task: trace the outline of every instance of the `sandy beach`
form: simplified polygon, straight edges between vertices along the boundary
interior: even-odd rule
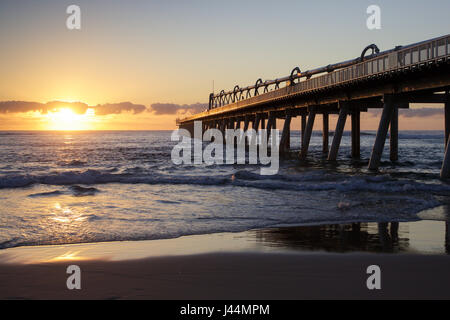
[[[180,299],[184,300],[237,299],[259,299],[263,300],[300,299],[448,299],[450,282],[450,257],[446,255],[434,255],[409,253],[393,254],[363,252],[329,253],[322,251],[295,250],[255,240],[256,231],[236,234],[218,234],[194,236],[165,240],[15,248],[4,250],[0,253],[0,299]],[[67,290],[66,285],[66,268],[73,264],[81,266],[82,290]],[[378,291],[367,290],[367,267],[371,265],[380,265],[382,289]],[[290,228],[281,229],[285,234]]]
[[[0,299],[180,299],[184,300],[235,299],[411,299],[450,299],[448,288],[450,284],[450,258],[446,256],[419,256],[353,255],[335,255],[331,254],[305,255],[231,253],[151,258],[143,260],[123,261],[118,262],[94,261],[78,263],[82,271],[82,289],[71,291],[65,287],[67,263],[61,263],[29,265],[0,265]],[[366,267],[372,264],[378,264],[383,270],[382,291],[369,291],[366,286]]]

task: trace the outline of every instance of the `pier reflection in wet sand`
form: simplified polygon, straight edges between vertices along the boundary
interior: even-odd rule
[[[400,222],[362,223],[309,226],[274,228],[253,231],[256,240],[260,245],[305,251],[321,251],[341,253],[350,252],[397,253],[450,254],[450,226],[448,221],[436,221]]]

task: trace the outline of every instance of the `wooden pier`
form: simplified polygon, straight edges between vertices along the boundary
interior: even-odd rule
[[[323,122],[323,151],[329,161],[337,161],[340,146],[347,118],[351,117],[351,157],[358,159],[361,153],[360,138],[361,127],[360,123],[361,113],[374,108],[382,109],[379,125],[368,168],[372,170],[378,170],[388,134],[390,130],[390,160],[394,162],[399,159],[398,148],[399,109],[407,109],[411,103],[438,103],[444,105],[445,138],[443,142],[444,159],[441,174],[442,179],[450,178],[450,152],[449,148],[450,122],[450,35],[445,36],[382,52],[374,45],[367,46],[359,58],[301,73],[297,66],[288,77],[263,82],[260,78],[253,86],[242,88],[236,86],[232,91],[209,95],[209,110],[177,121],[178,126],[193,132],[194,121],[202,121],[204,130],[215,128],[220,130],[224,133],[226,129],[242,129],[246,131],[251,127],[256,130],[267,129],[269,135],[272,129],[276,129],[277,119],[284,120],[280,143],[280,154],[289,152],[291,139],[290,130],[293,120],[298,116],[301,120],[301,143],[300,158],[306,159],[315,121],[320,118]],[[339,115],[331,144],[329,145],[329,115]],[[372,50],[372,55],[366,55],[368,50]]]

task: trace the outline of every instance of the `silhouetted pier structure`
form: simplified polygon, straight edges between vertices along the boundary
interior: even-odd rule
[[[209,107],[207,111],[177,121],[178,126],[193,132],[194,121],[202,121],[204,130],[215,128],[223,132],[227,129],[242,129],[246,131],[251,127],[256,130],[265,129],[269,132],[276,127],[276,119],[284,119],[280,144],[280,152],[288,152],[290,148],[290,126],[293,118],[300,117],[302,135],[300,157],[306,159],[314,124],[318,114],[323,118],[323,152],[327,154],[329,161],[336,161],[347,117],[351,117],[352,158],[360,158],[360,114],[371,108],[382,109],[378,130],[369,163],[369,169],[378,170],[388,132],[390,129],[390,161],[398,161],[398,108],[409,108],[409,103],[445,103],[445,154],[441,174],[441,178],[450,178],[450,154],[449,150],[450,118],[450,62],[450,35],[437,38],[380,52],[376,45],[366,47],[359,58],[304,72],[297,67],[287,77],[263,82],[260,78],[254,85],[243,88],[236,86],[229,92],[222,91],[218,94],[211,94],[209,98]],[[329,116],[333,114],[337,114],[338,118],[331,145],[329,147]]]

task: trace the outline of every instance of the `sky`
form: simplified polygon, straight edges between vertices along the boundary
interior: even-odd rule
[[[0,130],[100,129],[105,130],[170,130],[175,128],[175,119],[204,109],[214,85],[215,92],[232,89],[235,85],[246,86],[254,83],[257,78],[272,79],[285,76],[296,66],[306,70],[357,57],[366,45],[375,43],[383,50],[448,34],[450,30],[450,0],[411,1],[359,0],[275,1],[157,0],[104,1],[96,0],[0,0],[0,72]],[[443,120],[439,112],[423,112],[427,117],[402,116],[399,129],[443,129]],[[381,7],[381,30],[368,30],[366,26],[367,8],[371,3]],[[77,4],[81,9],[81,30],[70,30],[66,28],[67,6]],[[370,113],[363,116],[362,128],[369,130],[377,129],[377,114]],[[420,109],[431,106],[413,106]]]

